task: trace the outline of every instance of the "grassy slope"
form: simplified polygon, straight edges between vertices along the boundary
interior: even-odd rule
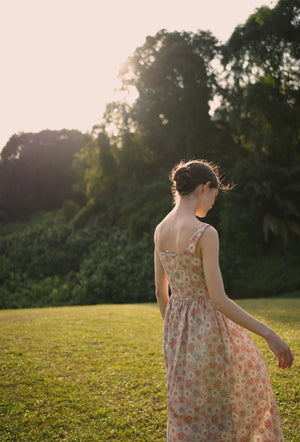
[[[162,353],[162,323],[156,304],[137,304],[133,305],[107,305],[43,309],[0,311],[1,352],[1,398],[0,441],[36,441],[57,440],[80,441],[115,441],[120,440],[165,441],[166,421],[166,404],[165,371]],[[295,360],[294,367],[289,371],[281,371],[276,368],[274,357],[263,340],[254,336],[268,366],[274,391],[277,399],[287,441],[298,441],[297,424],[299,417],[299,390],[299,360]],[[251,313],[270,324],[291,346],[295,354],[299,353],[299,344],[296,340],[300,303],[300,299],[261,299],[238,301]]]

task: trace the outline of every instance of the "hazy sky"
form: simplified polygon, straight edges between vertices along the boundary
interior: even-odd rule
[[[278,2],[269,0],[96,0],[0,0],[0,149],[5,145],[11,135],[20,131],[35,132],[45,129],[76,128],[83,131],[91,130],[92,126],[100,121],[106,103],[114,99],[114,89],[118,86],[117,77],[119,67],[134,52],[135,48],[143,44],[147,35],[153,35],[161,29],[185,31],[210,30],[219,40],[226,41],[238,24],[243,23],[256,8],[264,5],[273,6]]]

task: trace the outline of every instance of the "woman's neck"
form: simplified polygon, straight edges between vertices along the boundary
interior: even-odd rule
[[[180,197],[176,204],[174,208],[174,212],[179,215],[184,215],[182,214],[194,216],[196,213],[199,205],[199,201],[198,198],[193,195],[187,195],[189,196]]]

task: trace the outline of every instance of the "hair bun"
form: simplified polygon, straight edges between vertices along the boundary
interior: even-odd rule
[[[173,179],[176,184],[176,190],[179,192],[183,191],[184,189],[189,188],[191,184],[192,178],[190,173],[186,167],[179,167],[181,168],[177,169],[173,177]]]

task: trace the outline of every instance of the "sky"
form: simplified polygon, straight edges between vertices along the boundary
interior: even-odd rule
[[[15,132],[38,132],[45,129],[78,129],[84,132],[90,131],[94,125],[100,122],[106,103],[114,100],[117,96],[116,90],[120,85],[117,77],[120,66],[133,54],[135,48],[143,44],[147,35],[154,35],[161,29],[184,31],[210,30],[219,40],[224,42],[228,39],[236,26],[245,22],[251,13],[263,5],[274,7],[277,2],[272,0],[103,0],[0,0],[0,151]]]

